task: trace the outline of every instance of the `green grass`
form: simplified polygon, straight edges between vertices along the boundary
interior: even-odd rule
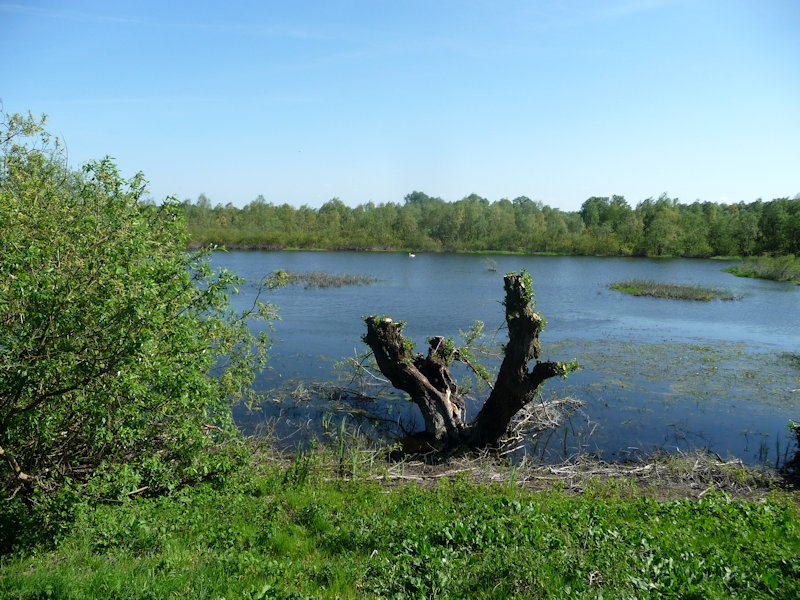
[[[536,597],[800,597],[800,510],[792,497],[771,497],[759,502],[738,501],[711,490],[700,499],[660,501],[634,493],[619,493],[624,487],[588,482],[580,495],[552,489],[536,492],[519,488],[512,470],[504,484],[477,483],[457,476],[426,487],[414,483],[392,487],[362,479],[381,470],[343,478],[335,470],[321,469],[314,455],[300,455],[292,463],[265,467],[222,489],[204,486],[159,498],[140,498],[83,511],[72,529],[52,547],[30,548],[0,559],[0,598],[281,598],[440,597],[465,598]]]
[[[744,261],[739,265],[726,268],[723,271],[742,277],[767,279],[771,280],[800,283],[800,259],[791,254],[786,256],[774,257],[766,256],[748,259]]]
[[[633,279],[612,283],[608,288],[635,296],[646,296],[659,298],[700,301],[710,301],[715,299],[726,300],[736,300],[737,296],[728,291],[700,286],[664,283],[648,280]]]

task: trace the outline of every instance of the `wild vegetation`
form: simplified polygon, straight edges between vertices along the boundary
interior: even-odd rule
[[[231,404],[249,395],[254,369],[264,365],[269,339],[251,334],[248,320],[274,318],[276,307],[258,302],[242,315],[231,311],[229,298],[241,280],[227,272],[212,272],[203,254],[189,253],[184,217],[192,221],[192,205],[146,203],[144,178],[123,179],[111,159],[94,162],[73,171],[41,119],[2,114],[0,186],[0,532],[0,598],[198,598],[611,596],[790,597],[800,596],[800,534],[796,495],[770,492],[772,483],[731,462],[693,457],[682,487],[667,475],[667,487],[650,486],[671,472],[668,462],[623,468],[599,464],[533,468],[513,467],[490,460],[476,464],[387,462],[387,451],[363,447],[342,427],[334,449],[324,447],[285,459],[266,446],[249,446],[232,423]],[[528,338],[512,332],[510,345],[523,338],[521,365],[538,357],[538,332],[544,321],[532,311],[532,291],[524,276],[509,276],[506,307],[509,329],[531,320]],[[556,373],[563,374],[571,365],[538,362]],[[289,275],[280,272],[264,286],[285,283]]]
[[[210,199],[201,195],[196,202],[183,201],[192,246],[219,244],[229,247],[274,249],[295,248],[444,251],[474,252],[483,251],[585,255],[710,257],[800,254],[800,197],[724,205],[698,201],[686,205],[666,195],[645,199],[632,208],[622,196],[588,198],[578,212],[561,211],[525,197],[493,201],[474,194],[452,203],[414,191],[401,202],[369,203],[350,208],[336,197],[317,209],[306,206],[273,205],[260,196],[241,209],[229,204],[212,206]]]
[[[544,469],[501,466],[489,460],[451,464],[437,470],[414,462],[390,465],[368,449],[348,446],[344,451],[322,449],[286,460],[258,453],[250,471],[218,488],[207,484],[159,498],[139,498],[80,512],[73,529],[60,538],[56,546],[1,559],[0,596],[22,598],[219,598],[566,597],[796,597],[800,592],[800,508],[790,497],[771,491],[740,466],[693,455],[681,461],[617,467],[599,464]],[[686,496],[670,500],[672,485],[661,484],[675,481]]]
[[[800,259],[793,254],[776,257],[764,256],[748,259],[739,264],[722,270],[741,277],[748,277],[800,283]]]
[[[277,271],[272,275],[276,280],[280,281],[286,285],[302,285],[306,288],[322,288],[352,286],[362,286],[374,283],[378,280],[372,276],[355,274],[336,274],[317,271],[298,273],[282,271]]]
[[[646,280],[635,279],[613,283],[608,287],[613,290],[636,296],[646,296],[658,298],[703,301],[707,302],[715,299],[726,300],[736,300],[736,295],[728,291],[719,289],[692,285],[672,284]]]
[[[233,313],[228,299],[239,279],[227,272],[212,272],[203,254],[187,253],[182,211],[170,201],[158,207],[142,201],[146,186],[141,174],[124,181],[109,158],[88,164],[79,171],[70,169],[58,143],[45,131],[43,119],[2,114],[0,196],[0,366],[0,546],[11,543],[31,513],[41,529],[56,524],[76,506],[85,501],[117,501],[133,494],[168,492],[189,483],[224,475],[244,457],[240,437],[231,417],[231,405],[248,393],[254,369],[264,363],[268,337],[252,337],[247,319],[273,317],[274,307],[259,302],[243,315]]]

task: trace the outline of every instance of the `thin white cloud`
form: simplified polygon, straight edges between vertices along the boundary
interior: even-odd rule
[[[585,25],[600,21],[611,21],[662,9],[667,6],[681,2],[683,0],[589,0],[563,1],[559,0],[535,5],[524,12],[542,31],[554,27],[573,27]]]
[[[593,9],[592,12],[595,17],[601,19],[612,19],[623,18],[660,9],[668,5],[676,3],[676,0],[623,0],[611,2],[592,4]]]
[[[333,39],[331,35],[304,27],[274,25],[255,22],[217,21],[165,21],[139,18],[123,15],[103,14],[95,12],[43,8],[10,2],[0,2],[0,12],[47,19],[80,22],[91,22],[129,24],[169,30],[173,29],[243,35],[259,37],[271,37],[304,40],[320,40]],[[346,39],[344,34],[337,36]]]
[[[14,3],[0,2],[0,12],[12,13],[59,20],[90,22],[97,22],[136,23],[140,23],[140,20],[127,17],[110,15],[105,15],[94,12],[82,12],[70,10],[63,10],[45,9],[37,7]]]

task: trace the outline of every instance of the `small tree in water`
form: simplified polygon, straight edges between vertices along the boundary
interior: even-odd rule
[[[492,391],[474,421],[468,423],[464,418],[465,402],[448,367],[455,360],[459,360],[458,349],[442,337],[432,337],[427,355],[413,352],[413,344],[402,336],[403,323],[384,317],[371,316],[366,318],[367,332],[363,339],[373,352],[378,366],[394,387],[406,392],[421,410],[427,436],[442,446],[465,446],[482,447],[497,444],[508,428],[514,415],[535,398],[539,385],[553,376],[565,376],[577,367],[577,363],[541,361],[539,335],[545,324],[544,318],[535,311],[531,276],[524,269],[520,274],[510,273],[504,277],[505,298],[504,303],[509,340],[504,349],[504,356]],[[536,363],[530,368],[531,360]]]

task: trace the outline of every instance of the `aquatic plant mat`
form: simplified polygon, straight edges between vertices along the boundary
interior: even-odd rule
[[[279,271],[275,273],[283,277],[287,285],[301,285],[307,288],[322,288],[371,285],[379,280],[372,276],[353,274],[336,274],[318,271],[297,273],[293,272]]]
[[[778,408],[787,408],[800,405],[800,354],[756,348],[737,342],[699,340],[695,342],[666,341],[659,343],[620,340],[567,339],[549,343],[548,350],[555,355],[580,356],[582,371],[572,375],[563,385],[574,397],[585,398],[579,390],[570,385],[585,376],[592,376],[590,387],[596,390],[601,389],[608,393],[640,392],[671,402],[689,401],[707,403],[754,402]]]
[[[609,462],[643,458],[659,450],[688,453],[704,448],[725,457],[734,456],[751,465],[769,465],[777,468],[794,459],[796,445],[787,427],[790,420],[798,421],[800,404],[800,364],[797,354],[732,342],[678,342],[648,343],[618,340],[568,339],[548,344],[549,351],[558,356],[581,356],[582,370],[552,386],[551,393],[579,398],[587,404],[569,421],[569,436],[564,439],[561,453],[555,452],[562,441],[556,433],[550,443],[547,455],[539,454],[546,460],[562,460],[567,457],[588,453],[600,455]],[[544,443],[548,434],[540,435]]]
[[[610,284],[609,289],[635,296],[645,296],[668,299],[702,301],[707,302],[715,299],[724,300],[737,300],[737,296],[729,291],[715,288],[708,288],[700,286],[679,284],[671,284],[647,280],[631,279]]]
[[[264,445],[255,451],[250,469],[222,486],[205,485],[157,498],[131,498],[122,503],[86,508],[53,547],[23,548],[0,559],[0,598],[323,598],[690,597],[799,597],[800,589],[800,508],[796,492],[771,491],[772,475],[745,470],[740,464],[701,455],[624,466],[582,460],[574,464],[509,466],[495,456],[465,456],[434,464],[425,461],[387,462],[381,451],[359,445],[320,447],[311,453],[277,454]]]

